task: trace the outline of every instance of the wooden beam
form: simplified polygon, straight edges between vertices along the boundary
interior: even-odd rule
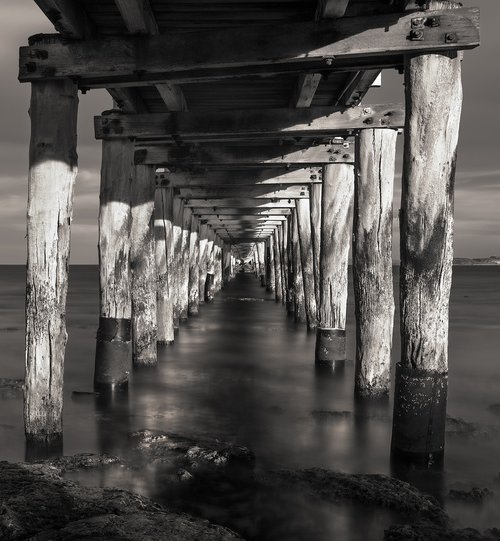
[[[310,106],[320,82],[322,78],[322,73],[305,73],[299,75],[295,89],[291,101],[290,106],[294,108],[302,108]]]
[[[180,139],[184,137],[204,137],[208,138],[229,135],[235,139],[264,134],[275,134],[281,136],[332,136],[337,133],[344,134],[350,130],[387,127],[400,128],[404,126],[404,107],[395,103],[351,108],[318,107],[292,110],[284,108],[280,109],[220,111],[129,115],[112,113],[95,117],[95,135],[97,139],[130,138],[159,138],[169,136],[175,136]]]
[[[215,207],[211,208],[203,207],[196,208],[195,206],[192,210],[193,214],[205,218],[211,215],[225,216],[226,215],[235,215],[240,216],[244,215],[269,216],[287,216],[291,211],[287,208],[275,208],[241,207]]]
[[[80,3],[74,0],[35,0],[35,2],[52,24],[57,31],[65,36],[77,39],[81,39],[91,37],[95,32],[95,28],[88,17],[84,9]]]
[[[135,160],[136,164],[162,165],[180,167],[185,166],[212,165],[263,166],[278,166],[300,164],[304,166],[319,166],[325,163],[354,163],[354,144],[350,142],[348,147],[340,143],[313,146],[281,145],[272,144],[261,146],[233,146],[213,144],[177,146],[167,145],[154,145],[144,146],[140,145],[136,147]]]
[[[290,198],[294,199],[303,198],[309,198],[309,191],[307,185],[293,185],[280,189],[274,186],[248,185],[233,187],[186,187],[178,188],[181,197],[190,199],[209,198],[211,199],[249,197],[263,199],[273,199],[277,198],[282,199]]]
[[[20,49],[19,80],[23,82],[49,78],[78,77],[80,86],[99,85],[106,87],[119,83],[133,85],[140,81],[144,84],[168,81],[194,80],[206,76],[221,78],[263,73],[290,71],[316,71],[334,65],[348,65],[354,70],[371,62],[367,55],[371,57],[375,68],[382,57],[397,57],[399,65],[406,54],[467,49],[479,46],[479,10],[474,7],[454,10],[413,12],[361,17],[349,17],[321,23],[296,23],[270,26],[251,25],[235,28],[152,36],[118,36],[89,41],[39,40],[36,44]],[[431,15],[439,22],[439,26],[425,25],[421,31],[423,39],[411,32],[412,20],[420,18],[426,22]]]
[[[377,69],[373,70],[367,70],[354,72],[348,79],[343,89],[335,102],[334,106],[345,106],[350,107],[358,105],[367,92],[379,76],[381,72]]]
[[[233,208],[260,208],[275,209],[280,208],[287,209],[294,208],[294,200],[270,200],[254,198],[240,198],[224,198],[200,199],[195,198],[186,200],[186,206],[198,208],[208,207],[209,208],[222,208],[226,207]]]
[[[288,170],[284,168],[280,170],[276,168],[269,169],[235,170],[208,170],[204,173],[196,172],[192,174],[188,172],[162,173],[157,173],[156,177],[158,181],[174,186],[183,187],[218,187],[236,188],[239,186],[245,187],[247,185],[253,186],[257,185],[262,187],[280,185],[306,185],[312,183],[321,183],[322,177],[322,167],[301,168],[293,170]]]
[[[186,101],[183,93],[179,86],[172,83],[167,82],[165,83],[157,84],[156,87],[166,106],[169,111],[187,111],[188,109]]]
[[[115,101],[122,112],[126,113],[148,113],[149,109],[137,90],[133,88],[108,88],[109,93]],[[141,164],[145,166],[149,164]]]

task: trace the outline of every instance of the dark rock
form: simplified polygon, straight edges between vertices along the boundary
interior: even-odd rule
[[[165,540],[232,540],[240,538],[229,530],[183,514],[170,512],[146,498],[121,490],[84,487],[73,482],[62,479],[58,468],[47,464],[15,464],[0,461],[0,539],[7,541],[30,538],[35,541],[86,539],[135,540],[139,541],[152,539]]]
[[[490,425],[482,425],[482,424],[465,421],[464,419],[447,416],[446,423],[446,432],[447,436],[467,440],[473,439],[490,440],[499,436],[500,436],[500,426]]]
[[[115,456],[104,454],[82,453],[70,456],[65,456],[46,461],[46,463],[56,468],[62,472],[66,472],[94,468],[104,467],[109,465],[124,464],[123,460]]]
[[[448,519],[445,513],[433,498],[420,492],[410,484],[388,476],[377,474],[348,474],[316,468],[298,471],[283,471],[274,473],[271,481],[301,488],[320,498],[336,503],[343,501],[354,501],[369,505],[391,509],[402,514],[415,516],[429,520],[437,524],[446,524]]]
[[[473,503],[481,503],[485,500],[492,497],[495,494],[487,488],[477,488],[475,487],[467,490],[455,489],[450,489],[448,497],[452,500],[456,500]]]
[[[384,540],[387,541],[496,541],[500,540],[500,530],[496,529],[486,530],[484,533],[472,528],[458,529],[452,529],[445,525],[436,524],[429,521],[419,521],[411,524],[395,525],[385,531]]]

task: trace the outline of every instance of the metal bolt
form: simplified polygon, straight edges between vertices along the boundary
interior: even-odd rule
[[[418,18],[413,18],[411,21],[411,27],[415,29],[416,28],[421,28],[424,26],[425,18],[421,17],[416,17]]]
[[[366,107],[364,108],[363,109],[363,114],[371,114],[372,110],[370,109],[372,108]]]
[[[347,159],[351,156],[348,154],[344,154],[343,157],[345,159]]]
[[[422,30],[412,30],[410,33],[410,40],[415,41],[423,41],[424,39],[424,31]]]
[[[428,26],[433,27],[439,27],[440,25],[440,21],[439,17],[434,16],[428,18],[427,21]]]
[[[445,41],[448,43],[454,43],[457,41],[457,37],[455,33],[447,33],[445,36]]]
[[[331,66],[333,63],[334,57],[328,57],[330,58],[325,58],[325,63],[329,66]]]

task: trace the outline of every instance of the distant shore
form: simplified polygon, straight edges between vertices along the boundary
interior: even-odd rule
[[[454,265],[467,266],[493,266],[500,265],[500,256],[492,256],[485,258],[454,258],[453,263]]]

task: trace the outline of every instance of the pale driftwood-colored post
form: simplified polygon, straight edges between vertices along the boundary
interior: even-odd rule
[[[453,252],[452,244],[454,183],[456,156],[462,100],[461,69],[460,53],[442,53],[412,56],[406,59],[405,74],[406,108],[405,139],[400,226],[401,238],[400,298],[401,306],[401,361],[397,364],[393,424],[392,448],[395,455],[411,456],[428,464],[442,457],[444,450],[448,365],[448,324]],[[435,8],[452,4],[440,2],[430,4]]]
[[[183,205],[182,222],[182,226],[181,249],[179,261],[180,267],[179,282],[179,313],[180,321],[186,322],[188,317],[189,293],[189,265],[190,231],[192,213],[190,208]]]
[[[130,202],[133,171],[134,143],[127,139],[103,140],[100,198],[99,225],[100,308],[100,316],[96,350],[94,381],[96,387],[116,388],[127,384],[130,370],[131,346],[131,316],[130,237],[131,211]]]
[[[199,219],[193,214],[191,217],[190,236],[189,243],[189,288],[188,311],[188,315],[197,315],[199,312],[199,300],[200,260]]]
[[[231,278],[231,248],[230,244],[224,243],[223,246],[223,286],[227,286]]]
[[[65,349],[67,338],[65,317],[73,194],[78,162],[76,149],[78,100],[77,87],[74,83],[65,80],[33,83],[30,108],[31,132],[29,163],[27,227],[27,255],[25,383],[24,414],[26,438],[37,442],[50,444],[62,437],[63,375]]]
[[[222,243],[220,238],[215,234],[216,241],[215,239],[214,264],[214,294],[220,291],[222,287]]]
[[[172,286],[171,292],[174,303],[174,328],[178,330],[180,321],[181,309],[181,295],[180,291],[181,279],[181,269],[182,265],[181,260],[182,256],[183,220],[184,200],[174,195],[173,204],[173,237],[172,250],[173,254],[172,267],[170,274],[170,278]]]
[[[171,187],[158,185],[155,194],[155,247],[157,280],[157,306],[158,344],[166,345],[174,342],[174,302],[172,292],[171,276],[173,260],[173,195]]]
[[[293,276],[293,292],[294,306],[295,322],[305,323],[307,320],[305,304],[304,285],[302,271],[301,254],[296,210],[294,208],[291,218],[292,242],[292,254]]]
[[[209,228],[208,231],[207,256],[207,266],[205,288],[204,294],[205,302],[209,302],[213,301],[215,293],[215,255],[216,251],[215,240],[215,234],[213,230]]]
[[[273,246],[274,259],[275,287],[274,291],[275,293],[275,298],[276,302],[282,302],[282,281],[281,260],[281,256],[279,242],[278,233],[278,229],[277,227],[272,236]]]
[[[392,207],[397,131],[387,129],[368,129],[360,131],[356,144],[356,155],[357,171],[355,177],[354,215],[353,238],[353,269],[356,321],[356,364],[355,391],[358,396],[373,397],[387,395],[389,391],[392,344],[394,305],[392,266],[392,226],[393,216]]]
[[[310,208],[312,245],[313,255],[313,263],[315,286],[315,290],[317,307],[319,308],[320,300],[319,286],[320,282],[320,261],[321,239],[321,216],[322,194],[322,184],[318,183],[310,184]]]
[[[268,292],[274,292],[275,288],[275,270],[274,255],[273,238],[271,235],[267,240],[267,245],[266,250],[267,254],[266,261],[266,287]]]
[[[133,364],[137,366],[157,364],[157,287],[155,253],[154,213],[155,185],[155,168],[147,165],[136,165],[131,191],[131,210],[132,216],[130,234],[131,247],[130,260],[132,276],[132,337],[133,341],[132,354]]]
[[[281,297],[282,304],[286,304],[287,298],[287,287],[286,280],[287,276],[286,269],[286,254],[284,248],[284,230],[283,225],[279,225],[276,230],[278,237],[278,243],[280,255],[281,287],[282,285],[282,299]]]
[[[316,340],[316,363],[333,363],[346,360],[346,343],[345,330],[348,286],[348,255],[351,242],[352,220],[352,208],[354,188],[354,166],[347,164],[330,164],[323,167],[322,210],[320,262],[320,289],[319,324]]]
[[[284,300],[286,307],[287,313],[293,313],[293,303],[291,293],[292,288],[291,284],[290,253],[289,255],[290,245],[290,233],[288,220],[282,221],[282,249],[284,285]]]
[[[266,276],[265,253],[265,243],[261,242],[257,242],[257,251],[259,263],[260,273],[259,277],[261,286],[264,287],[266,286]]]
[[[208,230],[208,226],[205,222],[200,225],[200,244],[199,255],[200,261],[199,265],[200,269],[199,282],[199,303],[202,304],[205,302],[205,289],[207,273],[207,266],[209,246]]]
[[[306,314],[308,329],[313,329],[318,326],[316,301],[312,243],[309,199],[296,199],[295,201],[301,259],[301,264],[303,280]]]

